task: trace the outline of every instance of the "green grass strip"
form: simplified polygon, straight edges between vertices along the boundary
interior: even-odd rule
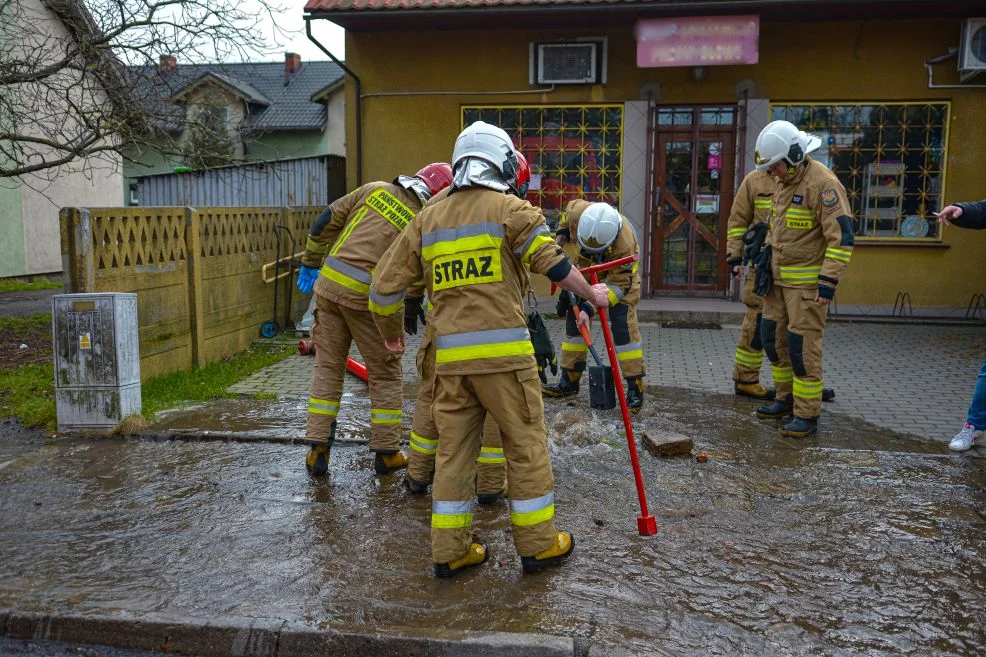
[[[188,372],[176,372],[156,377],[142,384],[143,416],[152,421],[157,412],[211,399],[236,397],[237,395],[226,392],[226,388],[250,374],[282,360],[296,351],[293,344],[251,347],[248,351]],[[16,417],[25,427],[38,428],[52,434],[56,427],[53,368],[52,364],[23,366],[0,371],[0,415]],[[48,316],[36,316],[49,321]]]
[[[0,279],[0,293],[32,291],[61,288],[63,287],[63,283],[59,280],[55,280],[44,277],[35,277],[30,281],[18,278],[8,278]]]

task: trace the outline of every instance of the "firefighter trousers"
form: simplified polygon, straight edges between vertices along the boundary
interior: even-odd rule
[[[622,375],[626,378],[635,378],[645,376],[642,339],[639,329],[635,304],[620,302],[609,309],[608,313],[616,353]],[[586,364],[588,349],[577,327],[572,312],[567,312],[566,317],[566,336],[563,341],[560,366],[565,369],[581,372],[586,369]],[[597,353],[601,350],[597,346]]]
[[[371,402],[371,430],[370,449],[383,453],[394,453],[398,452],[402,423],[403,382],[400,356],[387,350],[369,311],[344,307],[321,295],[317,295],[317,305],[311,335],[316,347],[314,372],[310,395],[306,436],[309,442],[324,442],[328,438],[339,411],[347,359],[354,339],[366,366]]]
[[[770,360],[777,398],[782,399],[793,393],[795,416],[808,419],[816,418],[820,415],[823,387],[822,347],[824,328],[827,316],[827,306],[814,302],[817,292],[816,287],[783,287],[775,284],[770,294],[765,297],[761,330],[765,352]]]
[[[761,322],[764,299],[753,292],[755,277],[754,269],[750,267],[743,284],[743,302],[747,308],[742,324],[741,331],[735,355],[733,378],[737,383],[752,384],[759,383],[763,357],[763,346],[761,338]]]
[[[532,364],[529,368],[489,374],[436,376],[433,411],[440,438],[437,452],[431,523],[432,555],[434,563],[447,563],[463,557],[471,544],[476,460],[481,450],[481,433],[487,413],[492,415],[500,428],[506,463],[508,490],[513,539],[519,556],[533,556],[553,545],[556,533],[554,519],[554,483],[548,448],[540,386],[536,367]]]
[[[413,416],[407,475],[418,482],[430,482],[434,473],[439,434],[433,418],[432,409],[434,398],[435,372],[435,350],[432,332],[426,328],[417,356],[417,364],[420,380]],[[506,464],[499,429],[491,414],[487,414],[483,429],[482,446],[477,462],[476,494],[500,493],[505,491]]]

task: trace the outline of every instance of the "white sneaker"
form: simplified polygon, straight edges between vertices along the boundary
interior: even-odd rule
[[[966,451],[970,449],[972,445],[984,436],[984,431],[975,429],[971,424],[965,424],[962,430],[957,434],[953,438],[949,444],[949,448],[954,451]]]

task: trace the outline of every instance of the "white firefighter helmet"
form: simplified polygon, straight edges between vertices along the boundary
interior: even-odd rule
[[[607,203],[597,202],[588,206],[579,219],[577,233],[577,239],[582,249],[591,253],[600,253],[609,248],[615,241],[620,231],[622,224],[622,219],[618,211]]]
[[[516,179],[518,168],[518,162],[514,146],[508,134],[502,128],[480,121],[476,121],[464,129],[457,138],[454,146],[452,166],[455,171],[466,158],[479,158],[494,166],[508,183],[512,184]]]
[[[799,131],[799,138],[803,150],[805,154],[809,154],[820,148],[822,142],[820,138],[814,135],[809,134],[803,131]]]
[[[782,120],[778,120],[770,123],[761,131],[756,142],[755,165],[758,170],[765,170],[783,160],[787,162],[789,166],[796,166],[802,163],[808,151],[817,149],[821,143],[819,139],[801,131],[792,123]]]

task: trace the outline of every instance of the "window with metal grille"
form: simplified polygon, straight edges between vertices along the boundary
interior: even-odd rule
[[[787,120],[822,139],[822,147],[810,155],[833,170],[845,187],[853,212],[857,236],[863,239],[940,240],[939,227],[932,214],[942,208],[941,195],[944,182],[949,102],[937,103],[809,104],[771,104],[771,118]]]
[[[542,207],[552,226],[557,220],[558,213],[573,199],[582,198],[592,201],[603,201],[619,207],[620,202],[623,113],[623,105],[588,105],[584,106],[463,106],[462,111],[462,127],[481,120],[501,127],[510,135],[515,145],[526,156],[532,171],[532,181],[527,198],[533,204]]]

